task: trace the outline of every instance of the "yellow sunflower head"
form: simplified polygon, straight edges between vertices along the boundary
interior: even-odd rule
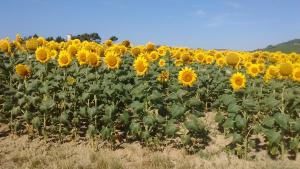
[[[236,52],[229,52],[226,56],[225,58],[226,62],[226,64],[231,66],[234,67],[238,66],[238,65],[240,61],[240,55]]]
[[[295,81],[300,82],[300,68],[296,68],[293,70],[293,74],[292,79]]]
[[[140,56],[136,58],[134,62],[134,65],[133,65],[137,75],[139,76],[143,76],[147,71],[149,67],[149,64],[145,58],[141,56]]]
[[[0,52],[9,53],[11,50],[10,44],[8,40],[4,39],[6,40],[0,40]]]
[[[202,53],[198,53],[194,56],[194,60],[198,62],[199,63],[203,63],[205,60],[205,55]]]
[[[67,83],[68,85],[72,85],[76,83],[76,79],[74,77],[68,76],[67,79]]]
[[[67,49],[68,53],[73,57],[76,56],[77,52],[77,46],[75,45],[69,45]]]
[[[226,63],[225,59],[223,58],[225,57],[221,57],[217,59],[216,62],[219,67],[223,67]]]
[[[279,72],[281,76],[288,76],[292,74],[293,72],[293,65],[291,63],[285,62],[287,63],[281,63],[279,66]]]
[[[165,56],[167,52],[167,50],[166,46],[162,46],[158,48],[157,51],[160,56]]]
[[[159,82],[164,83],[168,81],[169,79],[169,75],[171,74],[167,71],[163,71],[158,75],[157,79]]]
[[[236,72],[238,73],[233,74],[230,79],[230,82],[233,89],[234,90],[236,91],[246,87],[246,79],[245,75],[242,74],[242,73]]]
[[[177,59],[174,61],[174,65],[177,67],[179,67],[183,65],[183,61],[181,59]]]
[[[129,40],[124,40],[124,42],[123,40],[121,44],[127,48],[131,46],[129,45],[131,45]]]
[[[88,52],[87,57],[88,64],[93,67],[97,67],[99,66],[101,62],[100,57],[97,53],[93,52]]]
[[[36,60],[37,60],[42,63],[44,63],[48,62],[51,57],[50,54],[50,52],[47,48],[43,47],[38,47],[35,52]]]
[[[183,86],[187,86],[191,87],[196,81],[197,80],[197,76],[195,72],[195,71],[188,67],[184,67],[186,68],[182,68],[178,75],[178,79],[179,83],[183,85]]]
[[[109,39],[110,40],[106,40],[105,43],[105,45],[109,47],[113,45],[113,41]]]
[[[18,75],[23,78],[26,78],[30,76],[31,75],[31,71],[29,67],[26,65],[22,64],[18,64],[18,66],[17,64],[15,68],[17,75]]]
[[[45,45],[47,41],[46,40],[46,39],[42,37],[38,37],[37,39],[39,47],[40,46],[41,46]]]
[[[247,68],[247,72],[250,76],[255,77],[260,73],[259,65],[257,64],[252,64]]]
[[[278,67],[274,66],[275,65],[271,65],[267,68],[266,73],[266,75],[270,77],[277,77],[279,73],[279,71]]]
[[[88,51],[84,49],[81,49],[81,51],[80,49],[76,55],[77,55],[77,60],[80,65],[88,64],[87,63],[87,57]]]
[[[131,50],[132,55],[136,57],[141,53],[141,49],[138,47],[133,47]]]
[[[64,50],[60,52],[58,59],[58,63],[60,67],[65,67],[69,66],[72,62],[72,58],[68,52]]]
[[[153,51],[147,55],[147,59],[152,62],[157,60],[159,57],[159,56],[158,52],[154,51]]]
[[[207,55],[205,58],[205,63],[208,64],[212,64],[214,61],[214,57],[210,55]]]
[[[121,61],[121,60],[120,56],[113,52],[108,52],[105,54],[104,61],[105,63],[109,69],[115,69],[119,68]]]
[[[160,59],[158,63],[159,67],[164,67],[166,65],[166,61],[164,59]]]
[[[32,39],[27,40],[25,44],[27,49],[30,51],[35,51],[38,47],[39,43],[38,45],[38,40],[36,38],[32,38]]]
[[[146,51],[150,52],[154,50],[155,48],[155,44],[151,42],[148,42],[146,45]]]

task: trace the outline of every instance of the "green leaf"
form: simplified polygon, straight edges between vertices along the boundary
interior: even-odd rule
[[[165,128],[165,134],[169,136],[174,136],[175,134],[178,130],[177,125],[172,122],[168,122]]]
[[[277,132],[272,129],[268,130],[265,130],[265,134],[269,142],[269,144],[273,145],[274,144],[279,144],[282,138],[281,133],[279,132]]]
[[[226,119],[223,125],[222,125],[225,129],[229,129],[234,127],[234,122],[231,118],[227,118],[229,119]]]
[[[292,129],[297,132],[300,132],[300,118],[299,118],[295,120],[293,120],[290,122],[291,126]]]
[[[229,106],[229,105],[234,103],[235,104],[236,104],[236,100],[234,96],[232,95],[223,95],[222,94],[221,99],[224,104],[224,105]]]
[[[130,105],[130,106],[133,110],[135,112],[141,112],[144,108],[144,103],[142,103],[138,101],[133,101]]]
[[[103,127],[101,131],[101,134],[102,138],[107,140],[111,138],[112,136],[112,130],[111,129],[107,127]]]
[[[172,106],[167,108],[168,110],[171,114],[174,119],[176,119],[182,116],[183,114],[184,116],[185,111],[185,107],[179,104],[173,104]]]
[[[185,127],[191,132],[199,132],[204,129],[204,125],[202,121],[195,116],[194,115],[190,115],[192,116],[189,116],[187,120],[184,123]]]
[[[218,112],[217,112],[215,116],[215,121],[218,123],[224,122],[223,121],[225,118],[222,113]]]
[[[274,116],[275,122],[281,127],[286,130],[288,130],[288,123],[289,119],[288,115],[281,113],[276,113]]]
[[[247,120],[240,115],[237,115],[235,119],[235,123],[237,127],[237,128],[242,129],[244,129],[246,127],[247,121]]]
[[[131,122],[130,128],[131,132],[135,135],[139,135],[141,131],[141,127],[139,123],[133,122],[132,124]]]
[[[235,103],[231,103],[228,107],[227,112],[232,113],[238,113],[241,109],[241,107]]]
[[[241,143],[242,142],[242,138],[241,134],[234,132],[232,135],[232,139],[233,137],[232,142],[235,143]]]
[[[275,119],[272,117],[268,116],[263,120],[262,124],[267,127],[269,128],[273,128],[275,123]]]
[[[292,137],[290,141],[289,142],[289,148],[294,151],[297,152],[298,152],[299,142],[299,138],[297,137],[293,138]]]

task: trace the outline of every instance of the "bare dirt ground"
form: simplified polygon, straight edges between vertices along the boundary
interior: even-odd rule
[[[21,136],[7,135],[8,129],[6,125],[0,124],[0,169],[46,169],[132,169],[169,169],[173,168],[178,169],[262,169],[300,169],[300,158],[298,157],[294,160],[290,160],[286,158],[281,160],[273,160],[263,151],[256,153],[256,158],[253,160],[240,159],[233,155],[226,154],[223,150],[228,141],[221,135],[215,133],[210,144],[200,153],[192,155],[188,155],[185,151],[167,147],[162,151],[155,151],[142,147],[139,143],[125,144],[120,149],[114,150],[107,147],[102,147],[100,141],[93,144],[88,141],[71,141],[64,143],[60,143],[48,141],[47,144],[43,139],[37,138],[32,140],[26,135]],[[211,125],[212,129],[215,126]]]

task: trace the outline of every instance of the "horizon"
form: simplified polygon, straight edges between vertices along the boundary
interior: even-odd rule
[[[18,32],[23,36],[27,36],[35,34],[45,37],[54,36],[52,37],[61,36],[65,39],[67,34],[77,35],[77,34],[97,32],[103,41],[112,36],[118,37],[120,41],[127,39],[131,41],[134,45],[140,45],[152,42],[158,45],[163,45],[194,48],[240,50],[249,51],[264,48],[268,46],[300,38],[300,23],[296,21],[300,15],[300,11],[297,9],[300,5],[300,1],[294,0],[283,1],[277,0],[272,1],[268,0],[261,2],[257,0],[251,1],[233,0],[195,1],[197,0],[184,1],[180,0],[148,1],[104,0],[98,1],[94,0],[86,1],[31,0],[25,1],[12,0],[4,2],[0,11],[1,16],[6,16],[1,25],[0,38],[10,37],[12,40]]]

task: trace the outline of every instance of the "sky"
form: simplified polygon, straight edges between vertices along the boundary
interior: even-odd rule
[[[152,42],[159,45],[166,45],[183,47],[214,49],[253,50],[259,48],[263,48],[271,44],[275,44],[298,38],[300,38],[300,0],[2,0],[0,8],[0,38],[10,37],[14,38],[15,34],[19,33],[24,36],[36,34],[46,37],[51,36],[61,36],[66,37],[67,34],[76,34],[97,32],[103,40],[115,35],[121,40],[127,39],[137,46],[148,42]]]

